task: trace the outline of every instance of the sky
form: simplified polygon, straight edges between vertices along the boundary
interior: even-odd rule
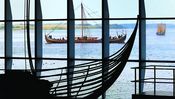
[[[137,16],[138,12],[138,0],[108,0],[109,6],[110,17],[114,17],[118,18],[125,17],[130,17],[134,18]],[[166,16],[171,17],[175,17],[175,0],[145,0],[146,12],[147,17],[164,17]],[[67,0],[41,0],[41,4],[42,8],[43,18],[66,18],[67,14]],[[97,17],[97,18],[101,17],[101,0],[73,0],[74,4],[75,12],[76,19],[80,17],[80,11],[78,8],[78,7],[82,1],[89,10],[89,11],[93,11],[92,12],[88,12],[93,14],[97,16],[91,16],[93,17]],[[23,19],[24,17],[24,0],[10,0],[11,4],[12,10],[13,19]],[[3,20],[4,16],[4,0],[0,0],[0,20]],[[31,18],[34,18],[34,1],[36,0],[31,0]]]

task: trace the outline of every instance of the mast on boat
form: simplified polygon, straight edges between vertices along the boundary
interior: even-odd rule
[[[84,27],[83,24],[84,26],[84,21],[82,20],[81,21],[81,37],[84,37]],[[84,8],[82,2],[81,3],[81,19],[85,19],[84,18]]]
[[[89,35],[85,34],[87,26],[86,28],[86,24],[88,23],[84,23],[87,21],[85,21],[86,13],[85,13],[86,11],[85,6],[84,6],[82,1],[81,2],[80,7],[80,11],[81,15],[80,13],[81,20],[80,18],[81,22],[80,20],[81,25],[80,27],[81,37],[75,37],[75,43],[100,43],[101,41],[102,40],[97,38],[99,37],[92,37]],[[52,38],[52,36],[50,35],[45,35],[45,39],[47,43],[66,43],[67,41],[66,39],[62,39]],[[110,37],[110,43],[124,43],[124,42],[126,38],[126,34],[123,34],[119,36]]]

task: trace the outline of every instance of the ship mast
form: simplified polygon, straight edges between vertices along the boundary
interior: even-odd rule
[[[81,31],[82,35],[80,36],[84,37],[84,26],[83,28],[84,23],[82,19],[81,22]],[[81,19],[85,18],[84,17],[84,10],[82,2],[81,4]]]

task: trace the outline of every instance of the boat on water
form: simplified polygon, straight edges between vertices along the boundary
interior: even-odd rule
[[[85,33],[85,30],[87,30],[87,28],[85,20],[81,20],[81,29],[80,27],[81,31],[81,36],[77,37],[75,37],[75,43],[101,43],[102,41],[102,39],[97,37],[93,37],[85,35],[86,34],[88,33]],[[58,38],[54,38],[51,34],[46,34],[45,37],[46,42],[49,43],[65,43],[67,42],[67,38],[65,37]],[[109,38],[109,42],[112,43],[125,43],[126,35],[127,37],[126,33],[121,33],[123,34],[118,34],[115,36],[110,36]],[[85,14],[83,3],[81,3],[81,19],[84,19],[86,15]]]
[[[166,24],[160,23],[162,24],[158,24],[157,26],[157,30],[156,34],[159,35],[165,35],[166,29]]]
[[[82,37],[75,37],[75,43],[101,43],[102,41],[102,39],[98,39],[98,37],[90,37],[84,36]],[[63,38],[65,37],[61,38],[52,38],[52,36],[50,35],[45,35],[45,39],[47,43],[66,43],[67,42],[67,38]],[[122,35],[118,35],[113,37],[109,37],[110,39],[110,43],[124,43],[126,38],[126,34],[120,34]]]
[[[26,60],[25,69],[16,70],[11,68],[12,65],[10,61],[6,63],[10,64],[8,69],[3,70],[4,74],[0,74],[0,94],[0,99],[25,99],[27,96],[27,99],[84,99],[96,99],[104,94],[115,82],[119,77],[126,65],[130,56],[134,43],[137,31],[138,25],[138,19],[134,29],[130,37],[124,45],[113,54],[108,57],[91,61],[75,64],[72,55],[68,56],[66,61],[68,62],[73,59],[73,61],[66,66],[62,66],[62,64],[57,64],[57,68],[50,66],[46,69],[42,68],[44,58],[37,58],[42,56],[42,49],[37,49],[41,46],[36,46],[33,51],[40,54],[35,55],[33,59],[32,54],[30,34],[30,6],[30,0],[25,0],[26,12],[26,22],[24,22],[24,30],[26,30],[26,37],[24,37],[24,43],[28,43],[23,47],[26,47],[25,52],[26,54],[24,58],[24,62]],[[42,44],[42,39],[38,39],[40,41],[36,40],[36,44]],[[37,28],[43,25],[41,24],[36,26],[35,30],[42,28]],[[50,58],[51,63],[56,61]],[[36,3],[41,8],[40,3]],[[63,37],[61,41],[66,41]],[[43,33],[41,31],[35,33]],[[37,63],[34,66],[34,62]],[[8,27],[11,29],[13,27]],[[70,48],[67,52],[69,52]],[[60,61],[62,60],[57,60]]]
[[[75,43],[99,43],[102,41],[96,37],[90,37],[84,36],[82,37],[75,37]],[[52,36],[50,35],[45,35],[45,39],[47,43],[66,43],[67,42],[67,38],[63,38],[65,37],[61,38],[52,38]]]

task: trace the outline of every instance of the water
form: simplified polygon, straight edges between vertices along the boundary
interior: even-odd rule
[[[146,59],[151,60],[174,60],[175,56],[174,49],[175,51],[175,41],[174,37],[175,35],[174,30],[175,32],[174,28],[168,28],[165,36],[157,36],[156,33],[156,29],[154,28],[148,28],[147,31],[146,40],[147,38],[146,47]],[[134,84],[130,81],[134,79],[134,71],[130,69],[133,67],[138,66],[138,63],[134,63],[128,62],[124,70],[121,75],[118,79],[107,92],[107,99],[131,99],[131,96],[134,92]],[[102,45],[100,44],[75,44],[75,57],[78,58],[91,58],[89,59],[101,58],[102,51],[101,50]],[[43,57],[49,57],[66,58],[67,56],[67,45],[65,44],[47,44],[44,39],[44,34],[43,36]],[[15,30],[13,34],[13,56],[20,56],[24,57],[25,56],[24,43],[24,38],[23,40],[24,35],[22,30]],[[66,66],[66,61],[43,61],[43,68],[52,68],[57,67]],[[139,59],[138,40],[138,32],[137,35],[132,52],[130,58],[131,59]],[[14,60],[13,63],[13,68],[17,69],[24,68],[25,61],[23,60]],[[125,44],[110,44],[110,55],[112,54],[122,47]],[[66,30],[56,30],[52,33],[53,37],[66,37]],[[3,37],[4,39],[4,34],[2,30],[0,32],[3,36],[0,36],[0,45],[1,49],[0,52],[0,56],[4,57],[4,42]],[[96,36],[100,38],[101,38],[101,30],[99,29],[92,29],[91,32],[92,32],[91,36]],[[34,56],[34,31],[31,31],[32,51],[32,56]],[[133,29],[127,29],[127,40],[128,40]],[[112,29],[110,31],[112,36],[116,34],[116,30]],[[4,68],[4,62],[2,59],[0,64],[0,68]],[[76,34],[77,36],[81,35],[80,30],[76,30]],[[45,34],[49,31],[44,31]],[[76,63],[81,63],[78,61],[76,61]],[[150,64],[156,64],[154,63],[147,63]],[[168,87],[164,88],[168,90]]]

